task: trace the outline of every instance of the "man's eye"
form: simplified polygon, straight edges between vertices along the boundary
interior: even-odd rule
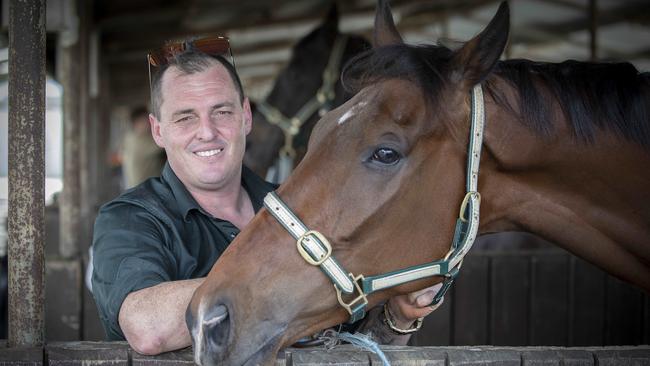
[[[375,150],[372,155],[370,160],[383,164],[388,165],[392,165],[397,163],[401,158],[401,154],[395,150],[390,148],[382,147]]]
[[[188,122],[193,119],[193,116],[185,116],[180,118],[175,121],[177,123]]]

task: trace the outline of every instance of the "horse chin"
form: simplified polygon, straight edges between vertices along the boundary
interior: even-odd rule
[[[267,366],[274,365],[278,352],[282,345],[282,338],[283,332],[279,332],[268,341],[256,350],[251,353],[244,352],[247,350],[240,350],[240,355],[234,353],[230,353],[234,356],[240,356],[235,358],[230,363],[230,359],[218,364],[227,365],[256,366],[259,365]]]
[[[268,343],[261,348],[256,352],[251,355],[241,366],[251,366],[262,365],[267,366],[274,365],[276,362],[277,354],[280,348],[280,343],[281,342],[277,341],[273,343]]]
[[[277,332],[261,345],[253,344],[249,342],[237,342],[233,345],[243,344],[243,347],[237,346],[229,348],[224,354],[216,355],[208,348],[206,353],[199,355],[195,358],[196,363],[201,366],[225,365],[234,366],[255,366],[259,365],[266,366],[274,365],[278,352],[282,345],[284,329],[276,331]]]

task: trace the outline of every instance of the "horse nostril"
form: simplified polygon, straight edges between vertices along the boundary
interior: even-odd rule
[[[223,322],[228,318],[228,311],[225,305],[217,305],[214,310],[210,312],[209,317],[204,318],[202,322],[204,327],[210,328]]]
[[[228,310],[225,305],[217,305],[205,314],[204,318],[202,319],[201,326],[203,329],[203,333],[207,341],[208,348],[213,352],[219,353],[224,347],[227,344],[230,326],[230,319]]]

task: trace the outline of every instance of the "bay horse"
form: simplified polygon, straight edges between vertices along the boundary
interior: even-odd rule
[[[247,138],[247,147],[244,163],[259,175],[277,183],[283,182],[293,168],[304,156],[310,134],[316,122],[326,112],[341,105],[353,95],[344,89],[340,81],[340,75],[343,65],[354,56],[370,48],[370,43],[362,36],[340,33],[339,28],[339,19],[336,4],[333,4],[323,22],[303,38],[293,47],[291,57],[286,68],[281,71],[266,99],[256,105],[253,114],[253,129]],[[269,168],[273,168],[273,172],[269,172]]]
[[[276,351],[302,337],[335,325],[352,317],[361,303],[366,307],[378,305],[395,295],[408,293],[442,281],[447,283],[459,266],[471,235],[516,230],[534,233],[650,292],[650,78],[627,63],[592,63],[569,61],[556,64],[517,60],[499,61],[509,34],[509,9],[504,2],[484,31],[455,50],[437,45],[407,46],[396,29],[387,2],[379,0],[375,22],[374,48],[356,57],[344,70],[346,85],[357,92],[352,99],[324,116],[313,130],[306,156],[286,182],[264,202],[266,206],[231,244],[195,293],[186,313],[197,363],[236,365],[272,364]],[[391,280],[406,273],[413,282],[392,282],[371,293],[365,287],[376,279]],[[350,283],[358,288],[342,302],[355,309],[344,309],[336,299]],[[339,266],[356,275],[336,280]],[[418,268],[427,270],[432,276],[413,275]]]

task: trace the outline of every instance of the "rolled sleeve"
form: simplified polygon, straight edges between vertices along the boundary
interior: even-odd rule
[[[124,336],[119,326],[118,317],[122,303],[129,293],[175,279],[176,266],[174,257],[168,248],[164,226],[144,208],[126,203],[115,203],[102,208],[95,222],[93,245],[93,267],[92,280],[93,292],[101,320],[109,340],[123,340]]]

